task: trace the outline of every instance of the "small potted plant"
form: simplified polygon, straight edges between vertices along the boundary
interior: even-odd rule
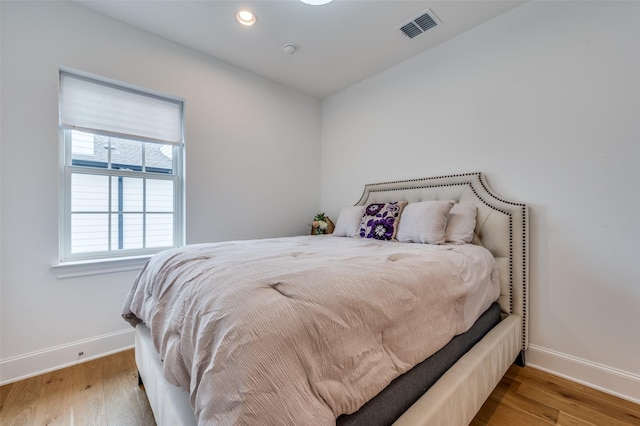
[[[335,226],[331,219],[323,212],[318,214],[313,218],[313,222],[311,224],[311,235],[330,234],[334,231]]]

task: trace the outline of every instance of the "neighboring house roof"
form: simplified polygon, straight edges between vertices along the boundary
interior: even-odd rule
[[[144,162],[145,166],[154,168],[172,170],[172,159],[163,153],[161,149],[167,145],[152,143],[142,143],[135,141],[98,135],[93,135],[93,151],[91,154],[90,144],[83,150],[74,150],[73,155],[73,160],[101,163],[108,163],[109,157],[109,148],[111,151],[111,163],[122,168],[127,165],[131,165],[132,168],[141,167],[143,159],[142,150],[144,146]]]

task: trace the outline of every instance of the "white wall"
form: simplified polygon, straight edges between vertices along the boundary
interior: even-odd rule
[[[485,172],[493,189],[502,196],[531,205],[530,363],[640,402],[640,273],[638,269],[640,230],[637,222],[640,200],[640,2],[530,2],[425,53],[322,101],[322,210],[335,218],[341,206],[356,203],[365,183],[475,171]]]
[[[1,104],[2,118],[1,141],[1,314],[0,383],[76,361],[81,350],[85,359],[133,344],[131,329],[120,317],[122,302],[137,273],[130,272],[57,280],[49,268],[58,260],[58,67],[70,67],[186,99],[186,211],[187,243],[301,234],[308,232],[308,222],[319,209],[320,101],[107,18],[72,3],[60,2],[2,2],[1,7]]]

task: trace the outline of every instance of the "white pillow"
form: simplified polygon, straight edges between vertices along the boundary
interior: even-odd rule
[[[360,226],[364,211],[364,206],[351,206],[349,207],[343,207],[341,210],[337,220],[333,234],[334,236],[345,237],[355,237]]]
[[[473,238],[476,222],[476,218],[477,210],[475,205],[463,204],[458,203],[453,206],[448,215],[448,220],[445,233],[446,243],[463,244],[470,243]]]
[[[400,242],[411,242],[435,244],[441,244],[445,242],[445,232],[448,214],[455,202],[451,201],[427,201],[408,204],[403,210],[396,239]]]

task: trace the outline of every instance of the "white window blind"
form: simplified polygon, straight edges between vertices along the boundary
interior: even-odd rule
[[[63,129],[91,130],[110,135],[179,145],[182,141],[182,102],[122,87],[117,87],[105,82],[68,73],[61,71],[60,108],[60,124]]]

